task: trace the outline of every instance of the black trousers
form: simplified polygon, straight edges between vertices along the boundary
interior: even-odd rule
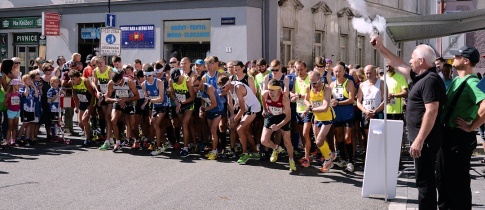
[[[471,209],[472,199],[470,184],[470,173],[469,175],[471,156],[473,151],[477,145],[476,137],[474,132],[466,132],[460,129],[445,127],[444,129],[443,142],[441,149],[438,153],[437,170],[436,176],[439,196],[438,201],[439,209]]]
[[[415,172],[416,186],[418,190],[418,201],[419,209],[431,209],[436,210],[437,206],[437,193],[436,189],[435,172],[437,156],[437,153],[439,149],[439,145],[435,145],[429,144],[425,142],[422,149],[421,153],[421,157],[414,159],[415,167]]]

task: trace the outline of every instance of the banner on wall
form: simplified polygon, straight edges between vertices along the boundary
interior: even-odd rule
[[[155,46],[155,36],[154,25],[127,25],[123,26],[119,26],[122,32],[121,39],[122,44],[121,47],[124,48],[154,48]]]

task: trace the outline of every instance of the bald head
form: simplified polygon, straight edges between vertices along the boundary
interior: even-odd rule
[[[376,69],[375,67],[371,65],[367,65],[364,69],[364,74],[367,78],[367,79],[371,81],[375,81],[377,78],[377,74]]]

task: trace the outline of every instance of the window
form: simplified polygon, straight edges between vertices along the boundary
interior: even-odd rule
[[[365,37],[363,36],[358,36],[357,41],[357,64],[364,65],[364,50],[365,46],[364,45],[365,41]]]
[[[340,53],[339,60],[345,63],[348,63],[348,39],[347,35],[341,35],[340,38],[339,46],[340,48]]]
[[[380,66],[380,56],[379,51],[378,53],[376,49],[375,48],[373,54],[374,56],[373,61],[373,65],[376,66]]]
[[[398,43],[397,46],[398,50],[397,48],[397,56],[401,58],[403,58],[403,52],[402,54],[403,50],[403,44],[402,43]]]
[[[293,35],[294,29],[287,28],[283,28],[283,34],[282,45],[281,50],[282,48],[282,53],[281,57],[282,57],[281,61],[283,64],[287,64],[292,58],[293,57],[292,52],[293,51],[292,47],[293,43]]]
[[[324,56],[324,32],[322,31],[316,31],[315,34],[314,47],[313,45],[314,55],[314,59],[317,57]]]

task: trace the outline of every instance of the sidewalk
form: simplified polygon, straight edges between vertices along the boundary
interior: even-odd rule
[[[470,172],[471,178],[472,202],[472,209],[485,209],[485,173],[482,172],[482,169],[485,169],[485,164],[478,162],[485,157],[485,155],[482,144],[484,143],[478,135],[477,137],[478,145],[472,157],[471,168]],[[415,182],[414,172],[406,172],[398,178],[396,193],[396,199],[390,200],[389,207],[390,210],[411,210],[418,209],[417,198],[418,200],[418,190],[416,189]],[[409,157],[403,160],[404,167],[413,167],[412,159]]]

